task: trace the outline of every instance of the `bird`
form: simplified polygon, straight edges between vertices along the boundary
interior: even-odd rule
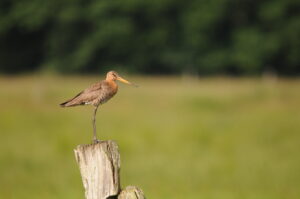
[[[89,87],[79,93],[74,97],[60,104],[61,107],[72,107],[82,105],[91,105],[95,108],[94,109],[92,120],[93,128],[93,143],[97,143],[101,141],[97,139],[96,126],[96,117],[97,111],[99,106],[105,103],[110,99],[117,93],[118,89],[118,85],[115,80],[137,87],[137,85],[130,82],[120,76],[117,72],[113,71],[109,71],[106,75],[106,79],[99,82],[93,84]]]

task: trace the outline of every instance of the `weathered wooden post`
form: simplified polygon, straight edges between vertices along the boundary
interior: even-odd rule
[[[121,193],[119,194],[118,199],[145,199],[144,192],[143,194],[142,190],[137,187],[133,186],[128,186],[124,189],[123,189]]]
[[[120,182],[119,172],[120,168],[120,156],[117,144],[113,141],[109,140],[107,141],[102,141],[98,143],[85,145],[81,145],[77,146],[74,150],[77,163],[78,163],[85,191],[85,195],[86,199],[107,199],[111,198],[126,199],[145,199],[143,192],[139,189],[133,186],[126,187],[123,191],[121,191]]]

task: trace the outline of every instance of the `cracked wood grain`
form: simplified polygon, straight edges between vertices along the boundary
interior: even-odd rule
[[[85,195],[86,199],[104,199],[111,198],[118,195],[120,191],[120,180],[119,176],[120,164],[120,157],[117,144],[113,141],[109,140],[93,144],[85,145],[78,145],[74,151],[77,163],[78,163],[82,179],[83,184],[85,191]]]

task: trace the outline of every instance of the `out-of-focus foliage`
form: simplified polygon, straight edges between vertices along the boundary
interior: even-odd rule
[[[49,1],[31,0],[1,0],[0,5],[0,72],[19,72],[28,70],[43,69],[54,70],[62,72],[89,72],[97,70],[104,70],[112,66],[142,73],[165,73],[194,72],[204,74],[226,73],[237,74],[256,74],[266,71],[271,70],[284,74],[294,74],[300,72],[300,4],[299,0],[245,0],[241,1],[231,0],[188,0],[184,1],[166,0],[103,0],[99,1],[85,0],[53,0]]]

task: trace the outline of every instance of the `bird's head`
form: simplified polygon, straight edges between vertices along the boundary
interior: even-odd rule
[[[137,87],[138,86],[128,81],[120,76],[119,75],[117,72],[113,71],[109,71],[106,76],[106,80],[112,81],[116,81],[117,80],[124,83]]]

